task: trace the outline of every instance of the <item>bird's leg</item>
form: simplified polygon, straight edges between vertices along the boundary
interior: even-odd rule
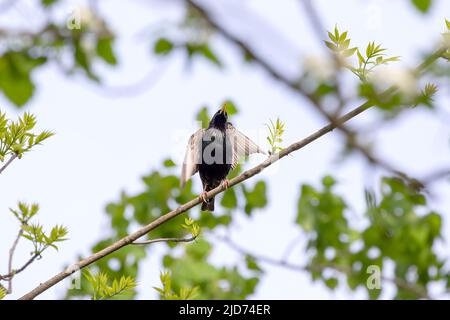
[[[200,194],[199,199],[203,201],[202,202],[206,203],[208,202],[206,196],[207,198],[206,184],[203,189],[203,192]]]
[[[229,187],[229,181],[228,179],[224,179],[223,181],[222,179],[221,186],[222,184],[225,188],[226,189],[230,188]]]

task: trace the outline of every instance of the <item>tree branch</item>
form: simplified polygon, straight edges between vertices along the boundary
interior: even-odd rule
[[[185,238],[160,238],[147,240],[138,242],[138,241],[133,242],[130,244],[135,245],[145,245],[160,242],[177,242],[175,243],[184,242],[191,242],[195,240],[198,236],[191,236],[193,237]]]
[[[326,269],[331,269],[345,274],[350,277],[354,272],[351,268],[347,268],[342,266],[338,266],[334,264],[320,264],[303,265],[291,263],[284,259],[276,259],[268,256],[256,255],[243,248],[228,237],[215,236],[215,238],[226,244],[232,249],[241,254],[250,256],[257,260],[271,265],[288,269],[294,271],[322,272]],[[380,274],[380,279],[394,284],[398,287],[410,292],[423,299],[431,300],[432,299],[428,294],[425,288],[396,277],[393,278],[381,275]]]

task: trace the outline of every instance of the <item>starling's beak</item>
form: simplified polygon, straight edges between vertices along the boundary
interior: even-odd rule
[[[220,110],[221,113],[226,113],[227,111],[227,103],[224,103],[221,109]]]

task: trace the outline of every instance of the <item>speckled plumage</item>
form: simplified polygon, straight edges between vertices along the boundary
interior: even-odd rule
[[[198,171],[203,185],[203,192],[207,192],[215,188],[225,181],[229,171],[235,168],[240,158],[253,153],[264,153],[256,144],[243,134],[233,127],[233,126],[228,120],[226,109],[226,104],[211,118],[208,128],[199,130],[190,137],[182,169],[181,180],[181,186],[184,186],[188,179]],[[214,211],[214,198],[210,198],[202,203],[202,210],[207,211]]]

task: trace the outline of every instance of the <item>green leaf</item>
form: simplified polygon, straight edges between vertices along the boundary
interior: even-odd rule
[[[328,288],[332,289],[332,290],[336,288],[338,284],[338,279],[333,277],[331,278],[329,278],[325,280],[325,284]]]
[[[222,63],[221,62],[218,58],[217,56],[210,48],[206,43],[205,45],[201,46],[199,51],[204,57],[219,67],[222,67]]]
[[[450,21],[446,19],[445,18],[445,22],[448,30],[450,31]]]
[[[20,107],[24,106],[29,100],[33,94],[35,87],[31,80],[28,76],[21,76],[10,73],[12,71],[3,70],[3,73],[0,67],[0,85],[0,89],[9,100],[17,106]]]
[[[359,65],[361,66],[365,61],[365,59],[362,55],[359,50],[357,50],[357,54],[359,61]]]
[[[432,3],[432,0],[411,0],[413,4],[417,9],[423,13],[426,13],[429,9]]]
[[[322,184],[328,189],[329,189],[336,184],[336,182],[334,178],[332,176],[328,175],[326,176],[322,179]]]
[[[254,209],[258,208],[262,208],[267,205],[266,190],[266,183],[263,181],[258,181],[255,185],[252,191],[248,190],[244,185],[242,188],[244,195],[246,199],[245,212],[248,215],[250,215]]]
[[[60,0],[41,0],[41,2],[44,7],[48,7],[54,4]]]
[[[165,159],[163,163],[164,167],[168,168],[175,167],[176,165],[173,160],[169,159]]]
[[[92,80],[98,82],[99,80],[98,76],[97,75],[93,73],[91,66],[91,55],[89,55],[87,51],[83,46],[80,40],[78,38],[74,43],[74,58],[76,65],[77,66],[84,70],[87,76]]]
[[[233,101],[228,99],[229,100],[224,101],[223,104],[227,103],[227,112],[228,116],[230,116],[234,115],[238,113],[238,109]]]
[[[337,48],[338,47],[334,44],[328,41],[324,41],[327,47],[332,50],[336,50]]]
[[[174,47],[173,43],[166,38],[161,38],[159,39],[158,39],[154,46],[154,53],[160,55],[164,55],[168,54],[172,51]]]
[[[111,65],[115,65],[117,64],[117,60],[113,50],[112,46],[114,39],[110,37],[106,38],[100,38],[98,41],[96,51],[98,56],[104,60],[106,62]]]
[[[42,57],[36,57],[32,56],[26,51],[9,51],[0,56],[0,89],[10,101],[11,101],[17,106],[23,106],[31,97],[34,91],[34,84],[32,83],[31,74],[34,69],[46,62],[46,58]]]
[[[354,54],[357,50],[356,46],[355,48],[347,49],[342,52],[343,56],[345,57],[349,57],[353,55],[354,55]]]
[[[258,264],[256,260],[253,256],[249,255],[247,255],[246,254],[245,259],[247,266],[248,269],[251,270],[258,272],[258,273],[263,272],[263,271]]]
[[[338,42],[338,38],[337,38],[330,32],[328,32],[328,35],[331,40],[336,43]]]
[[[228,188],[224,193],[221,203],[221,205],[225,208],[231,209],[236,208],[237,204],[237,197],[234,188]]]
[[[210,118],[207,107],[202,107],[196,116],[196,120],[201,122],[202,124],[202,128],[206,128],[208,126],[210,119]]]

